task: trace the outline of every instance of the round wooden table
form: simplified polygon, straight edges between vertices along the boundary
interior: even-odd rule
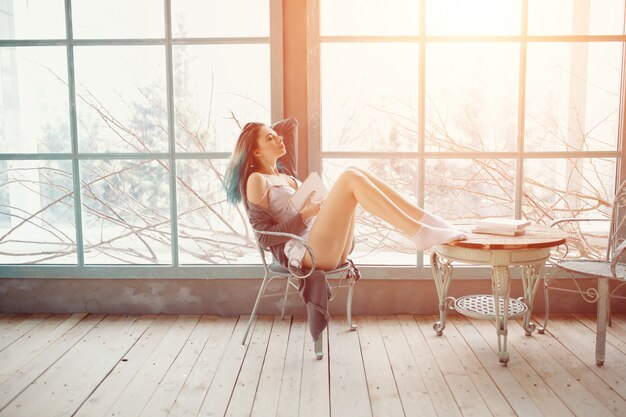
[[[484,234],[468,233],[468,239],[437,246],[431,255],[431,265],[439,299],[439,307],[440,319],[432,326],[439,336],[445,328],[447,307],[465,315],[476,318],[495,319],[498,340],[499,360],[505,366],[510,358],[507,349],[507,324],[509,318],[524,316],[523,325],[526,335],[530,335],[535,329],[535,325],[530,321],[535,294],[551,249],[565,243],[567,233],[546,226],[532,225],[527,227],[523,235],[514,237]],[[461,263],[477,265],[486,265],[491,266],[492,294],[472,295],[456,298],[446,296],[452,276],[452,261]],[[522,271],[523,288],[524,296],[514,299],[510,298],[510,266],[519,266]]]

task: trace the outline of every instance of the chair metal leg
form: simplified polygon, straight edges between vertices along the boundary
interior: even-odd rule
[[[352,301],[355,282],[354,279],[350,279],[349,284],[348,294],[347,301],[347,316],[349,327],[351,331],[355,331],[357,327],[356,324],[353,324],[352,319]]]
[[[606,340],[607,313],[608,293],[608,279],[598,277],[598,290],[597,313],[597,322],[596,345],[596,364],[599,366],[603,366],[605,358]]]
[[[286,284],[285,289],[284,299],[283,300],[281,312],[281,320],[285,319],[284,318],[285,308],[288,297],[289,288],[290,288],[292,276],[288,276]]]
[[[245,345],[246,340],[253,320],[254,320],[258,306],[260,302],[261,297],[265,290],[267,285],[269,282],[268,278],[268,274],[266,273],[263,280],[260,288],[254,305],[247,324],[246,330],[243,337],[241,344]]]
[[[608,326],[610,327],[612,326],[611,315],[611,301],[613,298],[622,299],[626,299],[626,297],[617,295],[615,294],[621,287],[626,285],[626,282],[621,282],[621,283],[617,285],[611,290],[609,285],[608,294],[607,306]]]
[[[607,316],[608,326],[610,327],[612,326],[611,317],[611,293],[609,288],[607,288],[607,294],[608,292],[607,301]]]

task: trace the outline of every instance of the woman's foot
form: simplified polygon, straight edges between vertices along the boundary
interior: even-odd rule
[[[423,224],[416,234],[411,238],[418,250],[424,251],[438,244],[449,243],[454,241],[467,239],[465,233],[459,230],[448,228],[432,227],[426,224]]]
[[[429,212],[424,212],[422,217],[418,221],[432,227],[444,228],[448,228],[452,229],[455,227],[449,223],[442,218],[436,215],[428,213]]]

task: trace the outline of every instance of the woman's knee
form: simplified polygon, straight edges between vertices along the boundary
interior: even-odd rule
[[[367,178],[365,174],[359,169],[355,167],[349,167],[341,173],[337,181],[352,183],[365,180]]]
[[[363,169],[359,167],[353,166],[349,166],[351,167],[346,168],[346,170],[350,170],[355,171],[358,173],[365,175],[367,175],[367,172]]]
[[[362,175],[364,177],[373,182],[374,181],[380,181],[380,178],[376,177],[373,173],[369,172],[368,171],[358,167],[354,167],[352,166],[346,169],[351,170],[352,170],[356,171]]]

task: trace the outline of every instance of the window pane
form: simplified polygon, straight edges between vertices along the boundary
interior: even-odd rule
[[[358,205],[356,218],[357,222],[355,230],[355,247],[350,257],[354,262],[360,265],[416,265],[417,258],[414,246],[410,239],[390,225],[379,218],[372,216]],[[355,165],[355,160],[341,159],[322,159],[322,166],[324,182],[329,190],[344,170],[349,167],[356,165],[362,169],[373,174],[382,179],[411,202],[417,202],[417,180],[418,164],[416,160],[402,159],[372,159],[359,159]]]
[[[321,35],[405,35],[419,35],[419,1],[413,0],[389,0],[382,2],[378,0],[320,0],[320,27]]]
[[[174,37],[264,37],[269,36],[269,0],[207,0],[203,1],[191,0],[172,0],[171,4],[172,14],[172,33]]]
[[[438,215],[450,222],[456,224],[473,225],[478,218],[501,216],[514,217],[514,201],[515,161],[508,159],[439,159],[426,161],[425,196],[425,209]]]
[[[436,44],[428,45],[426,55],[426,149],[432,151],[512,151],[516,148],[519,44],[497,43],[474,44],[464,43],[462,44]]]
[[[523,210],[524,216],[538,223],[547,224],[558,218],[580,217],[585,218],[609,218],[615,186],[616,160],[608,158],[580,159],[572,158],[570,159],[532,159],[525,161]],[[605,257],[608,222],[591,222],[577,225],[582,235],[574,235],[568,240],[569,256],[579,256],[593,258],[601,258]]]
[[[72,264],[77,262],[76,256],[72,178],[70,161],[2,161],[0,173],[0,263]]]
[[[544,43],[528,45],[525,139],[525,149],[532,151],[577,150],[616,150],[618,141],[619,111],[619,97],[621,74],[622,46],[618,43]]]
[[[0,39],[43,39],[47,38],[58,39],[66,38],[65,19],[64,15],[65,11],[63,0],[19,0],[17,1],[9,0],[0,2]]]
[[[604,0],[600,1],[584,0],[553,0],[549,1],[535,0],[529,0],[528,11],[528,35],[619,35],[624,33],[624,0]]]
[[[174,46],[174,78],[177,152],[215,151],[220,152],[232,152],[240,130],[238,123],[242,126],[249,121],[271,122],[271,98],[269,45],[218,45]]]
[[[182,160],[177,163],[178,228],[179,238],[179,259],[181,264],[260,264],[260,258],[249,224],[247,215],[242,204],[235,207],[225,201],[225,192],[221,183],[228,160]]]
[[[417,44],[333,44],[322,44],[321,57],[322,148],[325,151],[388,151],[417,150],[418,93],[418,64],[419,52]]]
[[[509,1],[493,0],[426,0],[426,35],[520,35],[521,12],[522,8],[520,0]]]
[[[76,87],[79,147],[80,152],[163,152],[168,150],[165,69],[165,55],[163,46],[90,46],[75,48]]]
[[[67,69],[65,47],[20,47],[18,48],[0,48],[0,114],[2,118],[0,125],[0,152],[17,153],[69,152],[71,148],[68,108]]]
[[[110,160],[106,161],[81,161],[81,192],[83,208],[83,229],[86,264],[171,264],[169,179],[167,162],[160,160]]]
[[[105,1],[83,0],[72,0],[72,14],[73,34],[75,38],[85,38],[89,39],[104,38],[163,38],[165,33],[164,29],[165,23],[163,2],[150,0],[111,0]]]

